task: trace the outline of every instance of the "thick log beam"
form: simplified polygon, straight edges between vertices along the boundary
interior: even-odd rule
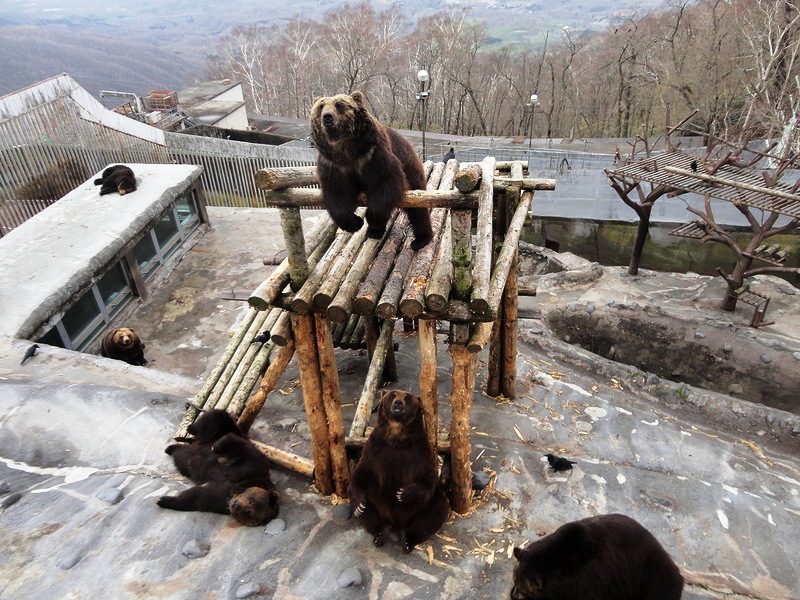
[[[317,167],[313,166],[297,167],[263,168],[256,171],[255,178],[256,187],[262,190],[275,190],[293,187],[300,187],[318,184]]]
[[[494,157],[487,157],[481,162],[482,173],[477,220],[477,229],[475,243],[475,255],[472,276],[472,292],[470,306],[473,311],[480,313],[485,313],[489,309],[488,294],[493,258],[492,248],[493,218],[494,208],[493,203],[494,195],[492,182],[495,162]]]
[[[246,404],[241,414],[238,419],[238,424],[243,431],[247,433],[258,415],[262,409],[269,393],[273,391],[275,386],[287,367],[294,353],[294,343],[290,341],[276,352],[275,358],[271,362],[262,379],[259,388]]]
[[[420,319],[417,322],[421,364],[420,365],[419,389],[425,423],[426,432],[434,452],[437,452],[438,432],[438,395],[437,376],[436,320]]]
[[[470,436],[470,415],[474,385],[474,355],[465,345],[458,343],[450,343],[450,350],[453,364],[452,389],[450,398],[452,415],[450,432],[451,442],[451,474],[452,480],[451,507],[456,513],[463,514],[468,511],[471,503],[472,491],[471,449]]]
[[[375,348],[369,367],[365,383],[359,401],[357,405],[349,434],[351,438],[364,437],[374,403],[378,396],[378,392],[382,379],[386,355],[391,344],[395,320],[389,319],[382,324]]]
[[[477,206],[478,198],[478,192],[463,193],[456,190],[410,190],[405,193],[405,198],[399,203],[399,208],[445,208],[471,210]],[[269,192],[265,200],[265,204],[270,207],[283,208],[291,207],[323,209],[321,190],[304,188],[286,188],[288,189]],[[359,206],[367,206],[367,200],[363,194],[359,198]]]
[[[535,179],[525,178],[521,176],[517,177],[513,176],[509,177],[494,177],[494,187],[497,189],[506,189],[510,187],[515,187],[523,190],[538,191],[536,190],[551,191],[556,189],[556,179]],[[514,164],[524,164],[522,163],[511,163]]]

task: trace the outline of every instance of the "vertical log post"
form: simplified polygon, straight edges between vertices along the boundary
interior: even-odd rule
[[[473,285],[470,308],[477,313],[483,314],[489,309],[488,296],[493,259],[492,243],[493,207],[494,196],[493,189],[493,176],[495,161],[493,157],[487,157],[481,162],[482,174],[479,197],[475,246],[474,266],[472,275]]]
[[[500,344],[502,351],[500,382],[500,393],[507,398],[512,399],[516,397],[516,373],[518,296],[519,254],[518,245],[514,252],[505,287],[498,312],[500,316]],[[504,237],[508,225],[511,221],[519,203],[521,190],[512,186],[506,192],[503,199],[504,207],[504,215],[502,232]],[[521,163],[516,162],[511,166],[511,178],[522,177],[523,171]]]
[[[322,495],[329,495],[333,490],[331,455],[329,444],[327,421],[322,396],[322,387],[313,316],[292,314],[291,319],[296,349],[305,410],[311,434],[312,456],[315,465],[314,478],[317,489]]]
[[[281,225],[287,248],[287,258],[289,266],[290,284],[293,291],[298,291],[307,278],[309,270],[305,248],[301,217],[299,208],[280,208]]]
[[[238,424],[243,431],[247,433],[263,407],[268,395],[274,388],[281,375],[283,374],[294,354],[294,343],[290,340],[276,352],[276,356],[272,361],[263,376],[258,390],[248,401],[243,410],[238,420]]]
[[[419,382],[419,389],[425,421],[426,432],[430,443],[435,453],[437,452],[438,432],[438,399],[437,376],[436,321],[432,319],[418,319],[418,333],[421,364]]]
[[[459,300],[467,301],[472,286],[471,269],[471,226],[472,216],[471,211],[451,210],[451,227],[453,274],[452,292],[454,297]]]
[[[377,391],[380,386],[382,372],[384,368],[384,358],[392,343],[392,339],[395,322],[392,318],[383,322],[376,342],[374,355],[370,362],[366,379],[361,396],[357,405],[349,434],[350,438],[358,438],[364,436],[374,402],[377,397]]]
[[[349,474],[345,445],[344,423],[341,411],[339,378],[335,360],[333,342],[330,322],[322,315],[314,314],[314,324],[321,379],[322,399],[327,419],[328,436],[334,488],[338,496],[342,498],[348,498]]]
[[[365,325],[365,335],[370,365],[374,358],[381,330],[380,320],[376,317],[364,317]],[[397,381],[397,374],[396,361],[393,344],[390,343],[387,348],[383,360],[383,367],[381,376],[382,380],[379,385],[385,382],[392,382]]]
[[[470,414],[474,384],[474,354],[466,347],[465,343],[468,333],[468,325],[452,325],[450,351],[453,363],[452,380],[452,388],[450,400],[452,413],[451,428],[451,467],[452,481],[451,506],[454,511],[463,514],[469,509],[472,493],[471,447],[470,438]]]

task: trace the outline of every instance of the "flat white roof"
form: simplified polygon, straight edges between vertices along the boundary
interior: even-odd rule
[[[41,324],[53,316],[129,243],[201,176],[201,166],[124,163],[132,168],[137,180],[137,191],[123,196],[113,194],[101,196],[93,181],[102,171],[46,209],[28,220],[0,239],[0,334],[23,338],[31,336]]]

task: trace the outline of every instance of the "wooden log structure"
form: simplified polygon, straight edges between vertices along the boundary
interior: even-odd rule
[[[288,256],[249,297],[249,307],[211,376],[198,393],[182,424],[183,432],[202,407],[222,401],[248,431],[292,358],[297,359],[310,433],[310,459],[263,444],[257,444],[272,461],[313,478],[318,492],[346,497],[349,473],[345,448],[363,446],[382,383],[397,379],[393,339],[398,318],[404,320],[407,336],[418,336],[420,361],[419,388],[427,437],[439,452],[449,452],[452,469],[451,507],[458,513],[468,512],[472,498],[471,476],[470,412],[474,391],[476,354],[484,348],[495,328],[491,351],[497,353],[495,372],[500,392],[513,395],[516,343],[518,241],[535,190],[554,190],[555,181],[525,178],[525,162],[507,163],[488,157],[479,163],[424,162],[427,189],[407,191],[399,208],[430,208],[434,237],[431,243],[416,252],[410,246],[413,235],[406,214],[398,210],[381,240],[366,238],[366,227],[353,234],[338,230],[324,212],[305,235],[300,217],[300,208],[322,208],[315,167],[261,169],[255,174],[256,185],[267,192],[266,205],[280,209]],[[342,414],[335,347],[368,349],[369,366],[348,430]],[[440,434],[436,328],[437,321],[448,321],[452,377],[450,396],[451,422]],[[269,323],[273,337],[266,345],[250,348],[249,341]],[[237,392],[218,391],[218,381],[230,382]],[[362,195],[358,211],[363,217],[366,200]]]

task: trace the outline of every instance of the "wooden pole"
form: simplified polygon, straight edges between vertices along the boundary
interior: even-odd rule
[[[418,319],[418,333],[421,363],[419,381],[419,388],[428,439],[435,453],[437,452],[438,430],[438,398],[437,371],[436,321],[432,319]]]
[[[289,265],[290,285],[293,292],[299,290],[308,277],[309,269],[302,226],[302,221],[299,208],[282,208],[280,212],[282,230],[287,248],[287,258]]]
[[[282,313],[276,322],[272,329],[270,329],[271,335],[270,341],[273,341],[278,346],[286,346],[293,338],[290,320],[288,311],[282,311]]]
[[[275,386],[287,367],[294,353],[294,344],[291,340],[278,350],[275,357],[270,364],[262,378],[259,388],[246,404],[241,414],[238,419],[238,424],[246,434],[247,433],[263,407],[269,393],[274,390]]]
[[[375,314],[375,309],[378,299],[394,263],[398,252],[401,248],[406,235],[406,230],[409,222],[406,214],[402,212],[398,216],[386,240],[375,258],[367,274],[359,287],[354,300],[352,310],[361,315],[370,315]]]
[[[470,506],[472,494],[471,447],[470,438],[470,414],[474,384],[474,355],[461,343],[450,343],[450,350],[453,362],[452,381],[452,388],[450,400],[452,414],[451,427],[451,471],[452,481],[451,506],[454,511],[460,514],[466,513]]]
[[[494,168],[494,157],[487,157],[481,162],[482,174],[477,221],[477,231],[475,241],[475,251],[474,266],[472,276],[472,295],[470,305],[473,311],[480,313],[487,312],[489,304],[487,299],[493,261],[492,244],[493,216],[494,211],[493,204],[494,193],[492,184]]]
[[[333,490],[331,455],[329,444],[327,421],[322,396],[322,387],[313,316],[307,315],[291,314],[291,320],[293,329],[305,409],[310,430],[315,484],[320,494],[329,495]]]
[[[249,305],[259,310],[266,310],[283,290],[290,281],[289,262],[287,257],[273,271],[267,279],[258,286],[248,299]],[[314,225],[307,235],[308,246],[313,252],[309,260],[309,266],[315,264],[313,257],[328,248],[335,237],[337,227],[326,213],[322,213],[317,219]]]
[[[483,174],[482,164],[472,163],[474,164],[463,165],[456,175],[455,178],[455,188],[462,192],[469,192],[477,187]]]
[[[427,309],[436,312],[444,310],[449,299],[452,282],[452,244],[450,215],[448,214],[443,233],[438,249],[437,256],[434,262],[434,266],[425,291],[425,304]]]
[[[317,167],[313,166],[269,168],[263,168],[256,171],[255,176],[255,183],[258,188],[264,190],[276,190],[291,187],[300,187],[318,184]]]
[[[326,318],[314,313],[314,320],[322,388],[322,398],[327,419],[328,435],[331,459],[334,489],[339,497],[346,499],[349,495],[349,471],[346,454],[344,424],[341,410],[339,381],[334,352],[330,323]]]
[[[387,279],[382,293],[380,297],[375,311],[377,315],[385,319],[392,319],[396,317],[398,312],[398,305],[403,289],[403,284],[414,254],[414,250],[410,247],[411,239],[407,237],[402,248],[398,255],[391,273]]]
[[[312,305],[315,310],[322,311],[326,310],[348,274],[361,249],[365,247],[374,254],[381,240],[367,240],[367,228],[363,227],[358,231],[353,233],[343,250],[336,259],[332,266],[327,272],[313,296]],[[368,265],[364,266],[363,261],[360,266],[365,269]]]
[[[369,367],[364,387],[357,405],[349,434],[349,437],[363,437],[377,396],[377,391],[380,386],[386,354],[392,342],[392,336],[395,323],[395,319],[387,319],[382,324],[376,345]]]
[[[518,322],[518,301],[519,253],[518,244],[515,249],[498,312],[502,316],[498,323],[500,331],[502,353],[500,383],[500,393],[507,398],[512,399],[516,398],[516,365]],[[518,205],[520,196],[520,190],[512,187],[507,190],[504,196],[506,222],[512,219]],[[516,163],[511,170],[512,177],[522,176],[522,163]],[[505,224],[503,230],[505,232]]]
[[[471,261],[471,231],[472,213],[468,211],[451,211],[451,229],[452,249],[453,281],[452,292],[454,297],[459,300],[467,301],[472,284]]]
[[[435,238],[426,246],[418,251],[413,258],[404,282],[403,291],[399,303],[399,312],[403,317],[412,318],[418,317],[425,310],[425,291],[432,268],[434,256],[436,252],[447,213],[446,209],[434,209],[431,214],[431,220]]]
[[[474,209],[477,204],[478,196],[476,192],[463,193],[457,190],[437,190],[410,190],[405,192],[403,199],[399,203],[398,208],[446,208],[468,210]],[[276,208],[293,207],[319,209],[324,208],[320,189],[295,188],[288,188],[283,190],[269,192],[265,200],[267,206]],[[367,202],[366,196],[362,195],[358,200],[359,206],[366,206]]]
[[[269,460],[278,465],[296,472],[307,477],[312,478],[314,474],[314,463],[310,460],[272,446],[267,445],[255,440],[251,440],[256,447],[266,455]]]

